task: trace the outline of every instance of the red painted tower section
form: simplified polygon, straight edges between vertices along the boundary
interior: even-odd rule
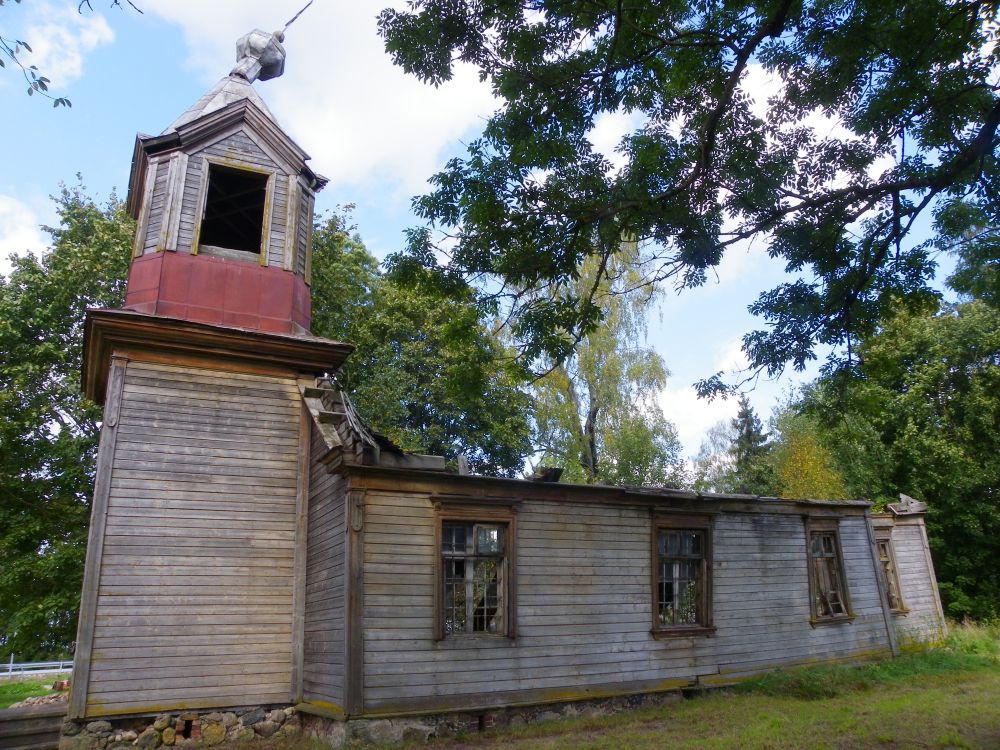
[[[124,309],[167,317],[275,333],[293,333],[309,330],[311,306],[309,289],[302,277],[278,267],[264,267],[253,261],[242,261],[185,253],[159,252],[135,258],[130,270]]]

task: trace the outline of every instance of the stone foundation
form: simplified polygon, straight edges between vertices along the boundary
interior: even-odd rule
[[[68,720],[63,724],[59,750],[129,750],[136,747],[151,750],[162,746],[199,748],[217,745],[225,741],[246,741],[299,734],[301,727],[300,716],[293,707],[262,707],[258,706],[226,711],[199,712],[195,711],[165,714],[154,717],[134,717],[76,721]]]
[[[525,707],[500,708],[471,712],[459,712],[410,717],[378,719],[354,719],[340,721],[302,712],[302,730],[304,734],[334,748],[362,745],[385,745],[403,741],[425,740],[477,732],[496,727],[520,726],[573,717],[595,717],[643,707],[659,706],[682,700],[681,691],[659,693],[631,695],[613,698]]]
[[[230,741],[247,741],[304,734],[334,748],[371,745],[382,746],[404,741],[422,741],[478,732],[498,727],[512,727],[574,717],[596,717],[638,708],[664,705],[683,699],[680,690],[574,702],[384,719],[353,719],[341,721],[297,711],[291,707],[249,707],[227,711],[169,713],[153,717],[131,717],[73,721],[68,719],[63,725],[59,750],[121,750],[137,748],[152,750],[162,747],[204,748]]]

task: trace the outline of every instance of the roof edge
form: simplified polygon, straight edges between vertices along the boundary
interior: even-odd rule
[[[318,375],[336,371],[354,349],[353,345],[313,336],[271,333],[239,328],[222,326],[125,310],[103,309],[89,309],[86,315],[81,373],[82,388],[85,395],[100,405],[104,402],[111,357],[115,349],[128,348],[210,357],[248,363],[287,367],[298,372]]]

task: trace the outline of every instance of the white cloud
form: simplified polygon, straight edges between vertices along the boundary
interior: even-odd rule
[[[746,369],[749,364],[745,353],[742,348],[742,338],[736,337],[717,345],[713,366],[714,370],[728,373],[732,373]]]
[[[39,253],[48,245],[39,227],[39,219],[28,205],[12,197],[0,194],[0,274],[7,275],[11,267],[8,256],[12,254],[22,254],[28,251]]]
[[[776,95],[781,94],[784,88],[784,82],[778,74],[767,70],[760,64],[749,64],[744,76],[740,83],[740,88],[751,97],[750,109],[754,115],[763,120],[767,119],[769,99]]]
[[[680,386],[674,389],[668,386],[660,395],[659,403],[666,417],[674,423],[686,455],[693,456],[697,453],[708,429],[721,420],[734,418],[737,410],[736,400],[718,398],[710,402],[699,398],[692,386]]]
[[[376,17],[386,0],[361,0],[351,3],[316,3],[288,30],[284,44],[287,52],[285,75],[274,81],[256,84],[282,126],[312,155],[312,166],[336,184],[389,183],[393,191],[406,196],[423,191],[426,179],[442,165],[445,150],[460,138],[477,130],[496,106],[488,84],[480,83],[473,68],[456,65],[454,79],[437,88],[423,84],[392,64],[377,33]],[[208,4],[200,0],[177,0],[145,8],[180,26],[188,43],[188,64],[209,86],[233,67],[236,39],[253,28],[279,28],[301,7],[300,2],[282,3],[280,12],[270,0],[219,0]]]
[[[698,451],[709,429],[721,420],[732,419],[736,414],[738,406],[735,398],[707,400],[699,398],[693,386],[682,386],[672,387],[668,385],[659,395],[659,403],[666,417],[676,424],[679,437],[688,456],[694,456]],[[747,368],[747,361],[740,337],[733,337],[711,348],[711,364],[705,364],[710,370],[707,374],[720,371],[726,376]]]
[[[97,13],[78,13],[73,6],[65,5],[58,7],[47,4],[40,4],[32,9],[32,19],[23,35],[31,43],[32,52],[24,56],[22,60],[26,65],[36,65],[40,73],[51,80],[50,88],[59,89],[83,75],[85,57],[100,46],[110,44],[114,39],[114,33],[105,19]]]
[[[616,151],[623,137],[637,130],[643,122],[643,116],[637,112],[629,113],[622,111],[611,113],[603,113],[597,117],[594,126],[587,135],[594,148],[604,156],[613,166],[614,172],[619,170],[626,164],[626,157]]]

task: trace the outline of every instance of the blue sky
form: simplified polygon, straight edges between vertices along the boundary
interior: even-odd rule
[[[91,194],[103,198],[114,189],[125,195],[135,132],[159,133],[233,66],[235,39],[253,28],[278,29],[303,5],[303,0],[135,0],[145,13],[111,8],[109,0],[92,0],[94,12],[76,13],[77,1],[25,0],[0,7],[0,35],[28,40],[35,52],[27,57],[52,79],[52,93],[72,99],[72,109],[53,109],[47,101],[24,95],[25,83],[10,67],[0,72],[0,141],[5,145],[0,192],[0,272],[7,270],[7,253],[44,249],[47,239],[38,226],[55,222],[50,196],[80,173]],[[256,85],[281,124],[312,157],[312,168],[331,179],[317,202],[319,210],[355,203],[354,220],[366,245],[379,257],[402,246],[402,230],[415,224],[409,199],[424,190],[426,179],[477,134],[496,102],[470,69],[459,70],[455,80],[437,89],[422,85],[391,65],[376,33],[375,16],[389,0],[317,0],[288,32],[285,76]],[[759,293],[782,280],[782,268],[768,257],[762,241],[748,248],[731,250],[707,286],[668,297],[649,322],[649,344],[659,351],[673,374],[660,400],[668,417],[676,423],[687,453],[694,454],[708,427],[736,412],[733,401],[708,404],[696,399],[691,385],[696,379],[741,366],[740,336],[759,324],[745,310]],[[793,374],[774,382],[762,381],[749,396],[765,420],[778,397],[805,377]],[[597,124],[594,142],[609,154],[631,123],[627,117],[610,117]],[[760,76],[746,82],[749,89],[765,98],[770,83]]]

